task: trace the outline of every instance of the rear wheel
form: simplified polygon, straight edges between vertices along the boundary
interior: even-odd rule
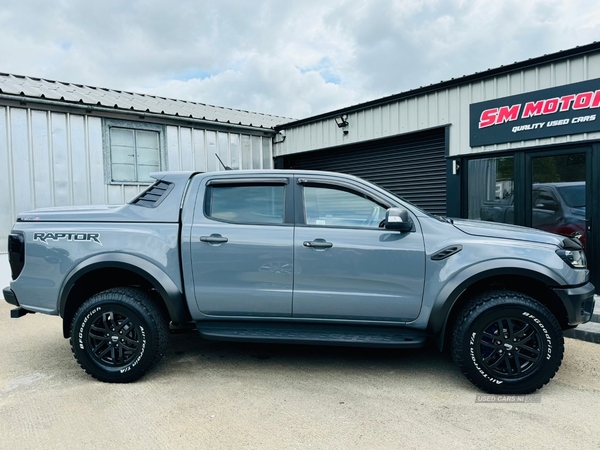
[[[100,381],[121,383],[135,381],[151,369],[162,357],[167,346],[169,333],[167,316],[147,292],[133,288],[114,288],[97,294],[84,302],[76,312],[71,327],[71,345],[74,356],[82,368],[89,374]]]
[[[564,341],[559,323],[549,310],[528,296],[516,292],[506,291],[497,291],[482,294],[475,298],[459,315],[455,324],[452,342],[452,354],[455,361],[470,381],[485,391],[496,394],[525,394],[533,392],[547,383],[555,375],[562,361],[564,350]]]

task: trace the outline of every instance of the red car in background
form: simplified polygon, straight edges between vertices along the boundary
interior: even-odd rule
[[[586,216],[585,203],[585,182],[563,182],[561,183],[542,183],[533,185],[532,194],[532,226],[542,230],[566,236],[577,235],[585,247]]]

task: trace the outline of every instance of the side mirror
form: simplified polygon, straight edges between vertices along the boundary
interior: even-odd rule
[[[559,207],[557,203],[553,200],[542,200],[537,202],[534,206],[534,208],[539,209],[553,211],[558,211]]]
[[[386,211],[385,222],[385,229],[398,231],[403,232],[407,232],[412,231],[413,227],[413,223],[411,219],[407,210],[400,208],[390,208]]]

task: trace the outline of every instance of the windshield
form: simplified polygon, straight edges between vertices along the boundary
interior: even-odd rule
[[[585,184],[579,184],[575,185],[562,187],[557,188],[560,194],[567,206],[574,208],[580,208],[585,207]]]

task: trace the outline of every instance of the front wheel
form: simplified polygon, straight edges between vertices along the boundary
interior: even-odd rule
[[[149,294],[139,289],[131,288],[114,288],[96,294],[83,303],[76,312],[72,323],[70,340],[74,357],[86,372],[100,381],[122,383],[135,381],[145,374],[163,355],[168,342],[169,330],[166,315],[153,300]]]
[[[455,361],[469,380],[484,391],[495,394],[528,394],[542,387],[554,376],[561,364],[564,352],[564,341],[561,328],[558,322],[549,310],[528,296],[516,292],[506,291],[496,291],[482,294],[472,300],[459,315],[455,324],[452,341],[452,354]]]

